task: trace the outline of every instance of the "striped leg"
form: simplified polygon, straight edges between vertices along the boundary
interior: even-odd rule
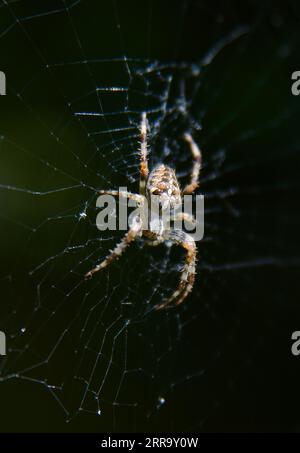
[[[188,223],[194,226],[198,223],[197,222],[193,215],[184,212],[180,212],[176,214],[175,215],[172,219],[173,220],[176,222],[176,221],[180,221]]]
[[[174,305],[180,305],[192,290],[194,284],[196,268],[196,247],[194,239],[189,235],[179,230],[174,230],[174,231],[167,233],[165,237],[166,240],[170,240],[177,244],[181,246],[186,250],[186,254],[185,263],[182,272],[177,290],[173,293],[171,297],[162,303],[155,306],[155,309],[159,310],[165,308],[171,304]]]
[[[118,245],[117,245],[103,261],[94,268],[85,274],[85,277],[88,278],[92,277],[94,273],[106,267],[114,261],[114,260],[119,258],[129,244],[133,242],[137,237],[142,235],[142,222],[138,216],[135,221],[129,230]]]
[[[198,146],[195,142],[192,137],[188,132],[184,136],[185,141],[189,144],[193,157],[194,161],[192,169],[191,177],[191,181],[190,182],[183,190],[183,194],[189,194],[193,193],[195,189],[199,186],[199,177],[201,168],[202,156],[201,151]]]
[[[140,128],[140,183],[139,188],[140,194],[145,195],[146,183],[148,176],[149,172],[147,156],[147,119],[145,111],[142,115],[141,123]]]
[[[101,190],[100,189],[99,194],[104,195],[110,195],[118,197],[127,198],[136,201],[139,205],[143,205],[145,198],[144,200],[144,196],[137,194],[124,191],[112,190]]]

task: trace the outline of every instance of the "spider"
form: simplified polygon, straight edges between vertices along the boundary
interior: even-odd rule
[[[147,153],[147,136],[148,124],[146,113],[143,112],[140,125],[140,171],[139,194],[115,190],[100,190],[99,193],[108,195],[117,196],[133,200],[140,206],[144,204],[145,197],[148,203],[153,195],[157,196],[160,204],[164,209],[168,208],[171,215],[171,220],[184,220],[192,223],[196,222],[193,216],[183,212],[175,213],[176,208],[182,206],[182,195],[187,194],[192,194],[199,185],[199,177],[201,166],[201,152],[190,133],[185,133],[183,138],[189,146],[193,157],[193,163],[190,182],[183,190],[180,190],[179,184],[174,170],[166,165],[160,164],[149,172]],[[178,305],[183,302],[193,288],[195,277],[195,271],[196,255],[197,251],[195,242],[192,236],[179,229],[164,229],[162,224],[159,229],[150,226],[146,229],[143,228],[143,223],[138,215],[130,226],[130,228],[121,241],[100,264],[85,274],[85,278],[92,277],[94,273],[108,266],[123,253],[127,246],[139,237],[144,236],[147,238],[146,244],[156,246],[166,241],[181,246],[186,251],[185,263],[181,275],[178,288],[173,293],[170,298],[155,306],[156,310],[172,306]]]

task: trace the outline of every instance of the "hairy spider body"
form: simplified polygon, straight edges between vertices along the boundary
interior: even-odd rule
[[[198,186],[199,175],[201,167],[201,152],[191,135],[187,133],[183,137],[189,146],[194,160],[190,183],[181,191],[175,172],[172,168],[161,164],[156,167],[149,173],[147,154],[147,121],[146,114],[143,112],[140,128],[141,145],[140,150],[140,175],[139,194],[113,190],[101,190],[100,193],[127,198],[134,200],[140,205],[145,204],[145,197],[150,207],[155,196],[158,202],[159,212],[169,211],[170,216],[170,220],[178,220],[182,219],[195,224],[195,219],[190,215],[180,212],[176,213],[176,209],[182,206],[182,194],[191,194]],[[134,219],[129,230],[118,245],[115,248],[101,263],[87,273],[85,277],[91,277],[94,273],[107,266],[121,255],[127,246],[136,239],[144,235],[148,239],[146,243],[149,245],[156,246],[166,241],[174,243],[182,247],[186,252],[185,262],[182,271],[178,287],[173,293],[170,298],[155,306],[156,309],[165,308],[171,304],[178,305],[183,302],[186,297],[192,290],[194,284],[196,268],[196,245],[194,239],[190,235],[179,229],[166,229],[162,220],[151,222],[146,230],[139,214]]]
[[[153,195],[158,197],[159,203],[162,210],[170,208],[171,211],[182,205],[181,191],[180,190],[178,181],[174,170],[167,166],[162,164],[153,169],[147,180],[146,187],[146,196],[149,201]]]

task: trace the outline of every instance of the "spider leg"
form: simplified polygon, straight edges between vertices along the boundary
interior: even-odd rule
[[[199,186],[199,177],[201,168],[202,156],[201,151],[197,144],[195,142],[193,138],[190,133],[185,133],[184,138],[185,140],[188,144],[192,153],[194,161],[193,164],[190,183],[184,188],[182,193],[185,194],[189,194],[193,193],[195,189]]]
[[[94,273],[104,268],[120,257],[128,245],[134,241],[137,237],[142,235],[142,224],[141,220],[137,217],[129,230],[125,235],[121,241],[110,253],[103,261],[94,268],[85,274],[85,278],[92,277]]]
[[[197,223],[197,222],[193,215],[183,212],[179,212],[171,219],[175,221],[183,221],[191,224],[192,225],[196,225]]]
[[[182,303],[187,296],[192,290],[194,283],[195,277],[196,251],[196,245],[194,240],[191,236],[184,232],[180,230],[173,230],[165,235],[165,240],[170,240],[184,248],[186,251],[186,255],[185,262],[180,279],[178,288],[174,292],[170,298],[160,304],[156,305],[155,309],[159,310],[166,307],[170,304],[178,305]]]
[[[140,127],[140,179],[139,188],[140,194],[145,195],[146,183],[149,172],[147,154],[147,119],[145,111],[142,115],[142,117]]]
[[[119,196],[119,197],[131,199],[135,201],[139,204],[143,204],[144,200],[144,197],[141,195],[124,191],[112,190],[100,190],[98,194],[105,195]]]

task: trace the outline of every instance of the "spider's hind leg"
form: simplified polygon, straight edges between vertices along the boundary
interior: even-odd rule
[[[181,304],[193,288],[195,278],[196,266],[196,245],[194,240],[191,236],[184,232],[180,230],[174,230],[165,234],[165,240],[169,240],[184,248],[186,253],[185,263],[181,275],[178,288],[174,292],[170,298],[160,304],[156,305],[155,309],[159,310],[160,309],[165,308],[171,304],[173,305],[177,305]]]

